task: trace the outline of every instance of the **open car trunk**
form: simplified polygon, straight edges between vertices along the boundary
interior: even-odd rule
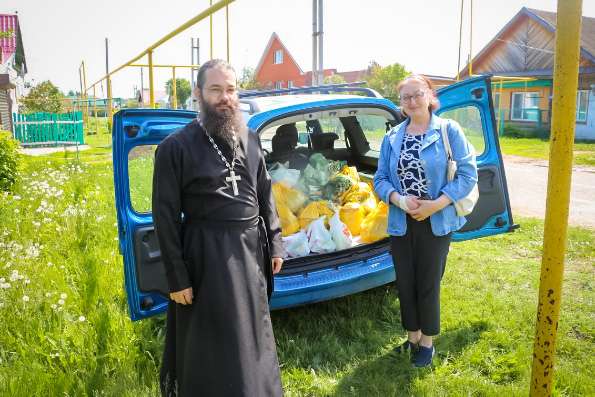
[[[269,172],[273,181],[273,190],[283,228],[284,245],[288,254],[281,275],[286,275],[336,267],[385,252],[389,248],[386,232],[387,208],[374,193],[372,181],[376,169],[380,146],[385,133],[402,119],[400,114],[378,108],[359,108],[351,107],[311,111],[275,120],[262,128],[259,132]],[[317,217],[325,217],[325,232],[321,227],[321,222],[314,223]],[[339,218],[331,221],[335,213]]]

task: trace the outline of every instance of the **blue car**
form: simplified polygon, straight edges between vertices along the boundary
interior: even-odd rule
[[[318,88],[313,94],[297,89],[271,93],[248,93],[241,100],[241,110],[251,131],[260,135],[267,162],[288,164],[292,169],[303,169],[313,153],[322,153],[326,159],[344,161],[357,168],[362,179],[371,179],[375,173],[382,139],[388,130],[404,119],[396,105],[370,90],[345,88],[339,93],[330,93],[331,89]],[[136,321],[166,311],[168,291],[166,279],[151,215],[151,193],[154,152],[157,145],[167,136],[194,119],[197,113],[191,111],[156,109],[124,109],[115,114],[113,125],[113,156],[115,193],[120,251],[124,259],[126,292],[131,318]],[[482,76],[460,82],[437,91],[441,105],[438,115],[457,120],[476,149],[479,174],[480,199],[464,228],[453,235],[453,240],[460,241],[508,232],[514,229],[502,159],[499,146],[492,102],[490,77]],[[272,310],[318,302],[356,293],[392,282],[395,278],[388,238],[374,242],[358,244],[350,248],[323,254],[312,254],[286,260],[282,272],[274,277],[274,291],[270,303]],[[289,124],[298,137],[288,147],[280,133]],[[363,91],[363,95],[353,94],[355,90]]]

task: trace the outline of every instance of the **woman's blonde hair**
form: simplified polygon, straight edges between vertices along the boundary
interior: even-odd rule
[[[421,82],[425,84],[430,92],[431,96],[430,103],[427,110],[431,113],[435,112],[440,106],[439,100],[438,99],[433,85],[431,81],[426,77],[420,74],[415,74],[413,73],[408,76],[397,84],[397,90],[400,96],[400,92],[403,86],[412,80],[416,80]],[[405,112],[401,105],[401,111],[403,115],[408,116]]]

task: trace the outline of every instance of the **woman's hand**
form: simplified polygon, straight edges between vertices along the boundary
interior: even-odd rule
[[[400,208],[407,213],[410,213],[410,211],[419,207],[419,203],[417,202],[417,198],[413,196],[403,196],[397,193],[398,192],[393,192],[390,197],[390,200],[392,204]]]
[[[424,200],[416,198],[412,199],[419,205],[416,209],[411,210],[409,213],[414,219],[418,221],[422,221],[426,219],[435,213],[441,210],[450,204],[451,200],[444,194],[435,200]]]

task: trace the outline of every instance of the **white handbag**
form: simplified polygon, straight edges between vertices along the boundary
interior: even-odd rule
[[[455,202],[453,202],[458,216],[466,216],[472,212],[478,200],[479,196],[478,185],[475,183],[470,193],[465,197]],[[447,154],[447,178],[448,182],[453,181],[457,170],[457,164],[453,157],[451,148],[448,137],[447,128],[447,123],[443,122],[441,126],[441,132],[444,144]]]

